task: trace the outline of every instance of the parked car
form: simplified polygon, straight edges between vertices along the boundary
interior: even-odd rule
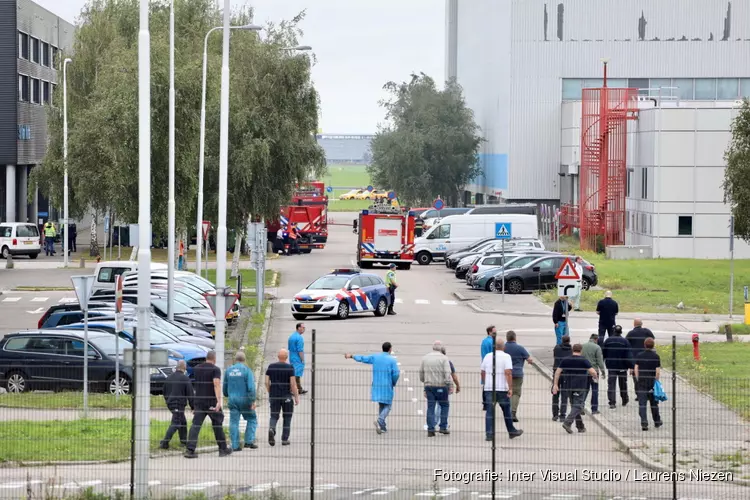
[[[556,286],[557,280],[554,278],[557,272],[562,265],[566,257],[563,255],[556,255],[552,256],[543,256],[532,261],[521,268],[511,269],[507,270],[505,274],[505,287],[507,292],[513,294],[521,293],[525,291],[542,290]],[[598,283],[598,278],[594,270],[592,265],[587,263],[583,266],[582,289],[588,289]],[[500,292],[503,287],[496,284],[496,287]]]
[[[468,274],[474,274],[481,273],[493,268],[501,266],[510,259],[516,258],[519,255],[508,252],[505,255],[505,259],[503,259],[503,255],[492,252],[493,253],[482,254],[472,257],[467,263],[458,265],[455,271],[455,277],[458,279],[466,279]]]
[[[115,288],[115,278],[120,275],[138,270],[138,261],[105,261],[97,264],[94,274],[95,278],[92,288],[92,294],[97,291],[102,290],[114,292]],[[167,270],[168,265],[161,263],[156,263],[152,262],[150,266],[152,271],[162,269]]]
[[[338,198],[341,200],[348,200],[355,199],[356,196],[360,194],[365,190],[361,189],[353,189],[348,192],[344,194],[343,194]]]
[[[479,269],[478,262],[481,257],[502,257],[503,253],[500,251],[492,251],[474,257],[466,266],[469,269],[466,271],[465,278],[468,285],[472,276],[479,274],[486,272],[490,272],[498,268],[502,267],[502,263],[488,269]],[[530,256],[535,258],[547,255],[561,255],[558,253],[541,250],[521,249],[517,249],[510,252],[505,253],[506,257],[511,256],[514,258],[524,256]],[[461,263],[457,269],[465,265]]]
[[[5,335],[0,341],[0,383],[10,393],[20,393],[35,389],[45,389],[49,390],[72,389],[83,390],[84,341],[82,331],[56,329],[54,330],[33,330]],[[120,357],[119,386],[119,394],[130,394],[132,387],[133,374],[131,368],[122,364],[125,349],[133,349],[133,344],[123,338],[116,347],[113,336],[106,332],[90,331],[88,337],[89,346],[88,377],[91,390],[114,393],[118,392],[115,357]],[[164,381],[174,370],[173,366],[150,368],[151,392],[158,393],[163,389]]]
[[[467,281],[467,285],[475,289],[489,291],[493,292],[498,291],[502,281],[503,267],[507,276],[508,270],[520,268],[544,256],[560,255],[559,254],[549,253],[515,254],[515,257],[508,259],[505,265],[490,269],[471,275]]]
[[[465,257],[470,254],[481,252],[484,247],[488,246],[497,240],[494,236],[492,237],[483,238],[465,247],[454,250],[450,250],[445,253],[445,263],[447,268],[455,269],[458,263]]]
[[[16,256],[27,256],[31,259],[36,259],[41,251],[41,243],[39,230],[37,226],[33,224],[13,222],[5,222],[0,225],[0,252],[3,258],[7,259],[9,255]]]
[[[51,305],[38,321],[37,329],[49,328],[61,326],[60,319],[52,320],[49,318],[55,314],[60,314],[68,312],[77,312],[82,316],[80,305],[77,301]],[[108,310],[114,308],[114,302],[104,302],[92,300],[88,304],[88,308],[90,313],[95,310],[102,309]],[[123,302],[123,309],[131,309],[135,310],[135,304]],[[79,321],[70,321],[74,323]],[[51,324],[47,323],[53,321]]]

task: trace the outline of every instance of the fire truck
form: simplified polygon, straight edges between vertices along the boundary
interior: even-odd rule
[[[279,219],[268,223],[268,237],[270,242],[276,238],[276,233],[280,229],[286,230],[293,225],[299,230],[298,247],[302,253],[310,253],[314,247],[320,249],[325,247],[328,235],[327,222],[327,212],[328,198],[325,192],[325,182],[312,181],[308,183],[296,186],[290,205],[280,207]]]
[[[376,203],[360,213],[358,223],[359,228],[357,249],[358,265],[362,268],[371,268],[374,263],[386,264],[395,263],[399,269],[409,270],[414,259],[414,236],[415,216],[414,212],[403,213],[398,206],[390,206],[384,203]]]

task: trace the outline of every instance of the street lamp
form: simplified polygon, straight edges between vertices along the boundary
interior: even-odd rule
[[[69,238],[68,234],[69,228],[69,203],[68,170],[67,166],[68,138],[67,107],[67,64],[73,61],[67,57],[63,63],[63,82],[64,86],[63,91],[63,134],[64,180],[64,199],[63,203],[64,219],[63,243],[64,265],[67,268],[69,264],[68,252],[69,248]]]
[[[174,0],[170,1],[169,37],[170,53],[169,72],[170,76],[169,91],[169,159],[168,174],[169,178],[168,199],[168,267],[167,314],[169,322],[174,320],[174,297],[175,233],[175,131],[175,100],[174,77],[175,70],[174,65]]]
[[[223,29],[223,25],[209,30],[204,39],[203,64],[202,79],[202,93],[200,127],[199,166],[199,177],[196,232],[196,273],[200,276],[202,265],[202,233],[203,211],[203,188],[204,166],[205,130],[206,100],[207,58],[207,46],[209,35],[216,30]],[[237,29],[251,31],[258,31],[262,29],[261,27],[253,24],[248,24],[241,26],[230,26],[229,29]]]

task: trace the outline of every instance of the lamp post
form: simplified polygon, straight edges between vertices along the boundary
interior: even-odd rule
[[[206,93],[207,65],[207,45],[210,33],[223,28],[223,25],[209,30],[204,39],[203,64],[202,77],[202,93],[200,125],[199,167],[199,177],[197,211],[196,236],[196,273],[200,276],[202,268],[202,245],[203,197],[204,160],[205,138]],[[230,29],[238,29],[252,31],[260,31],[262,27],[252,24],[240,26],[230,26]]]
[[[175,121],[174,56],[174,0],[170,1],[169,37],[170,53],[169,72],[170,76],[169,91],[169,156],[168,221],[168,265],[167,314],[169,322],[174,320],[174,278],[175,256],[175,154]]]
[[[64,221],[63,243],[64,265],[67,268],[69,264],[68,252],[69,248],[68,244],[69,240],[68,234],[69,226],[69,197],[68,174],[67,162],[68,142],[67,104],[67,64],[73,61],[67,57],[63,63],[63,133],[64,181],[64,199],[63,203]]]

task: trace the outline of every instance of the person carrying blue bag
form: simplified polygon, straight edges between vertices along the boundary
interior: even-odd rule
[[[655,342],[653,338],[647,338],[644,343],[644,350],[636,356],[634,363],[634,376],[636,380],[636,390],[639,406],[639,412],[642,430],[649,431],[647,408],[647,403],[650,407],[655,429],[663,425],[660,415],[658,405],[659,401],[656,397],[655,392],[655,386],[658,382],[661,389],[659,381],[661,369],[660,358],[654,349]],[[664,397],[663,391],[662,387],[661,392]]]

